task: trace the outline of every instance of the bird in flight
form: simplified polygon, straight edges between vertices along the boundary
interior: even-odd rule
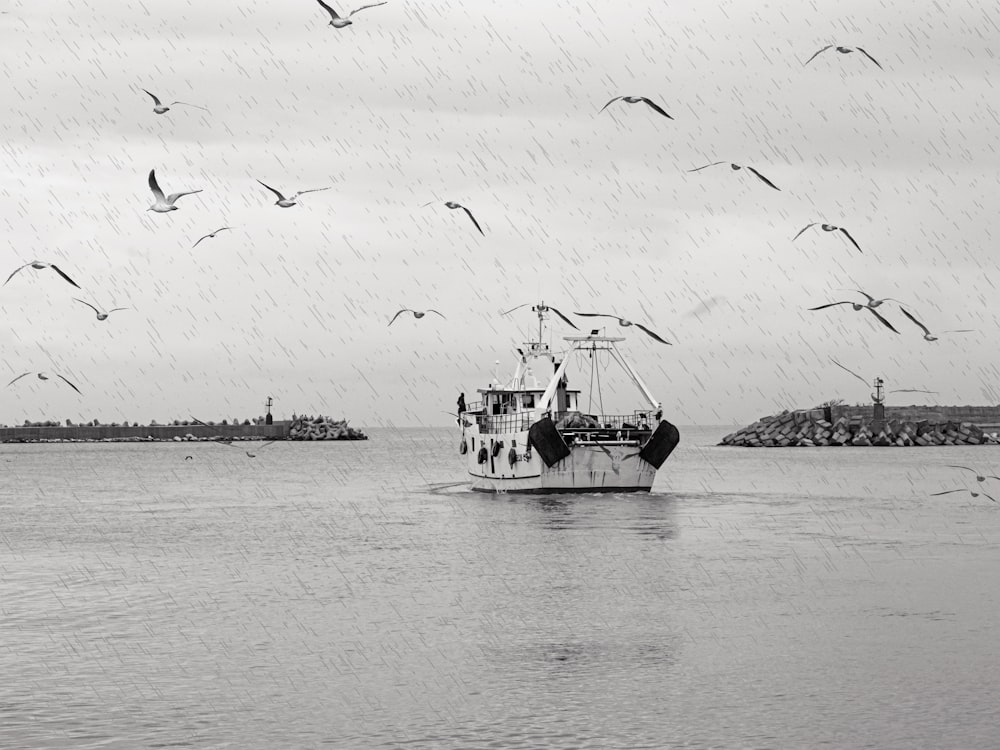
[[[125,307],[119,308],[114,308],[103,313],[101,310],[89,303],[77,298],[73,298],[74,300],[80,302],[95,311],[98,321],[103,321],[107,319],[112,312],[129,309]]]
[[[419,311],[403,308],[396,313],[390,321],[387,327],[392,325],[399,316],[406,312],[412,313],[415,319],[421,319],[428,313],[434,313],[443,318],[446,316],[435,310],[431,309],[424,311]]]
[[[453,201],[447,201],[443,204],[448,208],[453,210],[458,209],[462,209],[466,214],[479,232],[483,235],[485,234],[478,222],[469,209]],[[436,202],[432,201],[423,205],[422,208],[431,205]]]
[[[822,310],[834,306],[847,304],[851,305],[854,311],[867,310],[873,314],[882,324],[897,334],[900,332],[893,327],[891,323],[882,316],[878,311],[867,305],[852,301],[840,301],[838,302],[830,303],[807,309],[813,311]]]
[[[919,321],[904,308],[900,307],[900,311],[909,319],[919,327],[924,333],[923,338],[930,342],[938,340],[938,336],[932,334],[926,326]],[[957,333],[974,332],[974,329],[957,329],[953,330],[944,331],[941,333]]]
[[[51,268],[65,280],[76,288],[81,288],[77,284],[60,269],[53,264],[40,262],[35,260],[21,266],[12,273],[4,283],[5,286],[17,273],[26,268],[30,267],[37,270],[42,270],[46,268]]]
[[[579,330],[577,326],[562,313],[554,307],[548,306],[543,304],[533,306],[533,311],[549,312],[548,311],[553,312],[574,329]],[[501,313],[501,316],[506,315],[531,303],[526,303]]]
[[[282,193],[275,189],[258,180],[257,181],[264,187],[275,194],[279,198],[274,204],[284,208],[291,207],[297,205],[296,199],[301,195],[306,193],[323,191],[331,188],[327,187],[316,189],[311,189],[299,191],[287,199]]]
[[[975,470],[969,467],[958,465],[946,465],[947,467],[952,468],[962,469],[973,472],[976,476],[977,482],[982,483],[989,479],[996,479],[1000,480],[1000,477],[993,475],[981,475]]]
[[[966,488],[961,488],[935,493],[931,493],[931,496],[937,496],[954,493],[955,492],[969,492],[974,498],[979,496],[981,494],[995,503],[998,501],[988,494],[973,491]]]
[[[792,239],[793,242],[807,230],[810,228],[819,224],[822,230],[827,232],[840,231],[856,248],[860,252],[862,252],[861,248],[855,240],[845,228],[836,226],[830,224],[814,222],[809,224],[799,231]]]
[[[196,108],[208,112],[206,108],[191,104],[179,101],[172,102],[169,106],[162,104],[161,100],[155,95],[147,90],[141,89],[153,99],[155,105],[153,109],[154,113],[161,115],[169,111],[171,107],[179,104]]]
[[[644,103],[658,113],[669,119],[675,119],[665,111],[658,105],[646,97],[626,96],[618,96],[609,101],[599,112],[602,112],[613,103],[617,101],[623,101],[630,104],[640,103]]]
[[[222,227],[202,237],[196,241],[192,247],[197,247],[198,244],[204,240],[210,238],[215,238],[218,233],[225,230],[231,230],[232,227],[225,226],[227,227]]]
[[[843,291],[853,291],[864,296],[868,299],[868,303],[865,306],[871,309],[874,309],[880,306],[887,301],[894,301],[899,304],[903,304],[900,301],[894,298],[884,298],[878,299],[861,290],[844,289]]]
[[[56,376],[65,382],[77,392],[82,394],[76,386],[62,375],[56,374]],[[32,374],[30,371],[18,376],[8,383],[8,387],[22,378]],[[44,373],[38,372],[37,376],[39,379],[44,381],[49,380],[49,377]]]
[[[754,168],[749,166],[744,167],[752,173],[763,182],[774,189],[780,191],[778,187]],[[728,163],[724,161],[719,161],[690,170],[687,172],[696,172],[709,167]],[[729,163],[729,165],[733,171],[743,170],[744,166],[733,163]]]
[[[839,367],[855,377],[867,385],[871,385],[863,377],[847,368],[836,361],[831,359],[832,362]],[[938,392],[921,389],[893,389],[888,392],[916,392],[932,394]],[[873,401],[875,398],[873,394]]]
[[[862,48],[858,47],[852,48],[830,44],[824,47],[812,55],[803,65],[807,65],[820,54],[831,48],[835,48],[836,51],[842,54],[850,53],[856,50],[861,53],[882,70],[882,66],[873,57]]]
[[[166,197],[156,181],[155,168],[150,171],[148,178],[148,183],[155,199],[154,205],[147,209],[159,213],[165,213],[177,210],[176,201],[181,197],[202,192],[202,190],[190,191],[170,194]]]
[[[353,21],[349,20],[355,14],[362,10],[386,4],[386,0],[385,1],[362,6],[350,12],[346,18],[341,17],[334,9],[322,0],[317,0],[320,6],[330,14],[331,18],[329,25],[339,29],[353,24]]]
[[[667,345],[673,345],[648,328],[640,324],[628,320],[615,315],[587,313],[575,312],[573,313],[582,317],[604,317],[617,320],[619,325],[623,327],[635,326],[657,341]]]

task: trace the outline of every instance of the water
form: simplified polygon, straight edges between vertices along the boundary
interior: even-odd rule
[[[463,490],[457,437],[452,430],[370,430],[370,442],[282,444],[245,449],[211,444],[0,445],[0,748],[586,748],[983,747],[995,744],[1000,686],[994,623],[1000,611],[996,566],[1000,558],[1000,507],[965,493],[929,498],[929,492],[977,484],[945,462],[987,467],[1000,465],[995,446],[894,449],[740,449],[713,446],[730,428],[682,428],[682,441],[648,495],[527,497],[481,495]]]

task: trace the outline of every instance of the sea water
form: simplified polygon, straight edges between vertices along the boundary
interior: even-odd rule
[[[944,464],[1000,469],[998,447],[741,449],[714,445],[732,428],[681,428],[681,441],[648,494],[528,496],[469,493],[455,429],[369,430],[369,442],[217,445],[209,443],[2,445],[0,456],[0,748],[841,748],[981,748],[1000,743],[1000,648],[995,623],[1000,613],[1000,507],[966,492],[934,497],[930,492],[978,486],[974,476]]]

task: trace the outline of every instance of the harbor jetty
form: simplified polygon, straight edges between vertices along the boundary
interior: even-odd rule
[[[766,417],[724,437],[719,445],[746,447],[812,447],[845,446],[908,447],[952,445],[979,445],[1000,444],[1000,433],[990,430],[997,427],[1000,407],[905,407],[880,409],[877,403],[875,408],[834,406],[806,410],[786,411]],[[953,418],[973,413],[981,420],[984,424]]]

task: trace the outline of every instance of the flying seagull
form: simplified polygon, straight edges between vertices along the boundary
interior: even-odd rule
[[[969,467],[958,465],[945,465],[950,468],[955,468],[967,470],[973,472],[976,476],[977,482],[981,483],[985,482],[987,478],[994,479],[1000,479],[1000,477],[993,475],[981,475],[975,470]]]
[[[192,247],[197,247],[198,244],[204,240],[210,238],[215,238],[218,233],[225,230],[230,230],[233,228],[227,226],[218,229],[202,237],[196,241]]]
[[[329,25],[339,29],[353,24],[353,21],[349,20],[352,16],[362,10],[385,4],[387,0],[384,1],[362,6],[350,12],[346,18],[342,18],[335,10],[322,0],[317,0],[320,6],[330,14],[331,18]]]
[[[884,298],[878,299],[861,290],[844,289],[843,291],[853,291],[864,296],[868,299],[868,303],[865,306],[871,309],[877,308],[887,301],[893,301],[902,304],[901,301],[894,298]]]
[[[998,501],[988,494],[973,491],[966,488],[961,488],[935,493],[931,493],[931,496],[936,496],[954,493],[955,492],[969,492],[973,497],[977,497],[981,494],[995,503]]]
[[[76,386],[62,375],[56,374],[56,376],[62,380],[75,390],[78,393],[82,394]],[[8,383],[8,387],[18,380],[31,374],[33,374],[30,371],[18,376]],[[49,380],[49,377],[44,373],[38,372],[37,377],[42,381]]]
[[[178,206],[174,205],[179,198],[188,195],[202,192],[202,190],[189,191],[171,194],[165,197],[163,192],[156,181],[155,168],[150,171],[148,178],[148,184],[156,200],[153,206],[147,209],[159,213],[165,213],[178,210]]]
[[[208,112],[206,108],[191,104],[179,101],[172,102],[169,106],[162,104],[161,100],[155,95],[147,90],[141,89],[153,99],[155,105],[153,109],[154,113],[161,115],[169,111],[172,106],[180,104],[185,106],[189,106]]]
[[[483,235],[485,234],[477,221],[469,209],[453,201],[447,201],[443,204],[448,208],[453,210],[456,209],[462,209],[466,214],[478,230]],[[423,205],[422,208],[431,205],[436,201],[432,201]]]
[[[256,180],[264,187],[275,194],[279,198],[274,204],[284,208],[291,207],[297,205],[296,200],[299,196],[306,193],[322,191],[330,189],[329,187],[314,189],[302,190],[287,198],[279,191],[267,185],[259,180]]]
[[[859,252],[862,252],[860,246],[845,228],[836,226],[830,224],[814,222],[807,225],[796,234],[792,239],[793,242],[808,229],[819,224],[822,230],[828,232],[839,231],[857,248]]]
[[[758,178],[773,189],[780,191],[780,189],[758,171],[751,166],[744,167],[754,174]],[[690,170],[687,172],[696,172],[709,167],[721,164],[726,164],[727,162],[723,161],[719,161]],[[733,163],[729,163],[729,165],[733,171],[743,170],[744,166]]]
[[[812,308],[807,309],[813,311],[822,310],[834,306],[847,304],[851,305],[854,311],[859,311],[865,309],[872,313],[882,324],[897,334],[900,332],[893,327],[891,323],[887,320],[878,312],[870,306],[852,301],[841,301],[827,304]]]
[[[900,310],[903,314],[920,328],[922,329],[924,333],[923,338],[930,342],[938,340],[939,337],[931,334],[928,328],[920,322],[904,308],[900,307]],[[956,330],[943,331],[943,333],[957,333],[974,332],[974,329],[954,329]]]
[[[53,264],[38,261],[34,260],[21,266],[12,273],[4,283],[5,285],[19,272],[25,268],[30,267],[37,270],[42,270],[46,268],[50,268],[60,275],[61,277],[76,288],[81,288],[75,282],[66,275],[63,271]]]
[[[75,300],[91,308],[96,313],[98,321],[103,321],[107,319],[112,312],[129,309],[125,307],[119,308],[114,308],[105,312],[103,312],[91,304],[77,298],[72,298]]]
[[[658,113],[670,119],[675,119],[659,106],[649,99],[645,97],[627,96],[618,96],[609,101],[599,112],[602,112],[613,103],[617,101],[623,101],[630,104],[640,103],[644,103]]]
[[[866,386],[870,385],[863,377],[845,367],[836,361],[831,359],[833,363],[866,384]],[[938,392],[921,389],[893,389],[888,392],[909,392],[932,393],[936,393]]]
[[[444,318],[445,316],[436,310],[430,309],[426,311],[419,311],[403,308],[396,313],[390,321],[387,327],[392,325],[393,322],[401,315],[406,312],[412,313],[415,319],[421,319],[428,313],[432,312],[439,315],[440,317]]]
[[[861,53],[875,64],[882,70],[882,66],[873,57],[862,48],[859,47],[853,48],[842,46],[836,46],[835,49],[838,53],[845,54],[850,53],[856,50]],[[831,44],[821,49],[812,55],[803,65],[805,66],[823,52],[835,46]]]
[[[556,308],[542,304],[533,306],[533,311],[549,312],[548,311],[554,312],[557,315],[565,322],[574,329],[579,330],[578,327]],[[501,313],[501,316],[506,315],[531,303],[526,303]]]
[[[619,325],[623,327],[635,326],[657,341],[667,345],[673,345],[655,333],[641,324],[635,323],[615,315],[587,313],[574,312],[574,314],[583,317],[604,317],[617,320]]]

